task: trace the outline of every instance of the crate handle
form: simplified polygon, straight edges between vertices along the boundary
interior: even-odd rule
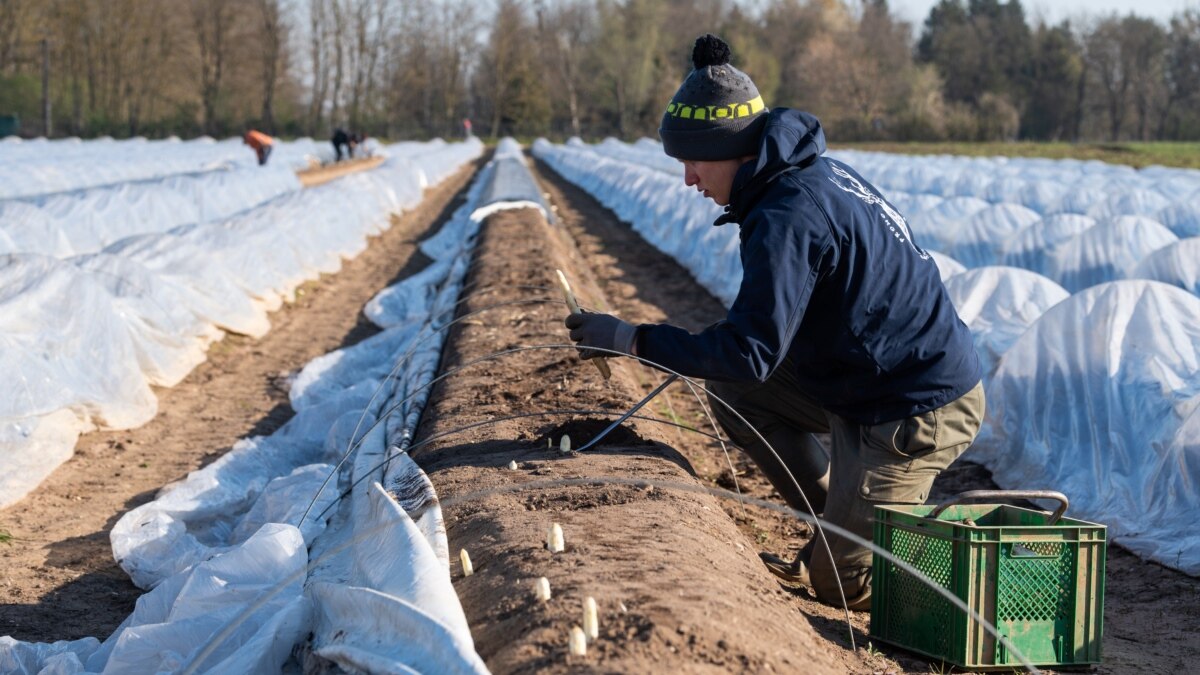
[[[935,520],[947,508],[966,500],[977,499],[1045,499],[1059,501],[1060,505],[1051,516],[1047,525],[1055,525],[1066,511],[1069,504],[1067,496],[1060,492],[1048,490],[974,490],[961,493],[938,505],[933,510],[927,517]]]

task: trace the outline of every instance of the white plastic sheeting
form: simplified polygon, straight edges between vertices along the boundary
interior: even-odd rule
[[[411,428],[392,423],[398,418],[412,422],[419,409],[405,407],[432,376],[444,335],[425,323],[406,333],[408,340],[372,339],[336,353],[363,352],[360,363],[386,369],[361,372],[357,382],[347,370],[336,384],[325,378],[354,359],[323,357],[314,361],[297,380],[308,382],[307,395],[295,394],[297,414],[271,436],[244,439],[222,458],[161,491],[157,499],[122,516],[111,533],[115,559],[140,587],[153,589],[139,600],[137,610],[103,644],[92,638],[49,645],[0,640],[0,667],[34,674],[47,667],[59,672],[278,672],[284,667],[309,671],[485,673],[448,576],[449,557],[440,508],[428,479],[401,450],[411,439]],[[427,309],[427,316],[446,315],[460,287],[477,222],[473,218],[477,187],[447,226],[456,245],[440,248],[451,259],[462,259],[457,275],[441,280],[443,306]],[[443,149],[461,164],[480,154],[478,141]],[[445,176],[454,162],[430,162],[430,175]],[[383,173],[390,180],[415,180],[411,171]]]
[[[238,137],[217,141],[206,136],[182,142],[177,138],[155,141],[139,138],[119,141],[107,138],[84,141],[77,138],[24,140],[11,137],[0,140],[0,199],[25,198],[140,181],[155,181],[170,177],[225,170],[231,167],[258,168],[255,154]],[[307,139],[276,142],[267,168],[299,169],[332,155],[332,146]]]
[[[1008,203],[991,206],[975,213],[955,231],[946,252],[969,268],[996,264],[1008,239],[1024,228],[1042,219],[1037,213],[1020,205]]]
[[[930,250],[927,250],[929,254],[938,268],[940,278],[944,282],[951,277],[966,270],[966,267],[950,256]]]
[[[988,389],[989,423],[969,456],[988,465],[998,483],[1013,486],[1052,486],[1070,496],[1074,515],[1108,524],[1112,538],[1137,553],[1194,575],[1200,574],[1200,540],[1194,524],[1200,508],[1200,322],[1200,298],[1165,284],[1147,281],[1120,281],[1089,288],[1050,309],[1006,351]]]
[[[278,672],[290,655],[291,647],[307,629],[310,606],[302,591],[307,555],[302,537],[294,527],[272,524],[263,527],[238,549],[199,564],[139,598],[134,611],[104,644],[93,638],[44,644],[19,643],[8,637],[0,638],[0,672],[33,675],[39,673],[152,673],[177,672],[191,663],[208,642],[216,637],[232,619],[244,611],[246,629],[232,638],[220,656],[201,660],[197,672]]]
[[[976,214],[987,209],[991,205],[984,200],[973,197],[957,196],[936,202],[928,211],[901,212],[909,222],[914,234],[915,239],[925,250],[947,250],[950,244],[969,219]]]
[[[86,273],[72,265],[41,256],[11,255],[0,257],[0,342],[1,371],[10,379],[9,395],[0,398],[0,420],[44,415],[63,409],[71,409],[87,422],[114,427],[138,426],[152,418],[157,405],[139,365],[129,331],[110,293]]]
[[[57,257],[95,252],[125,237],[144,233],[163,232],[185,225],[222,220],[285,194],[299,190],[301,186],[294,172],[285,168],[257,168],[212,171],[200,174],[61,193],[33,200],[0,201],[0,229],[10,232],[13,241],[8,252],[40,253]]]
[[[1145,188],[1133,188],[1135,189],[1117,191],[1106,199],[1088,209],[1086,214],[1098,220],[1112,218],[1120,216],[1141,216],[1152,217],[1173,203],[1171,199],[1153,189]]]
[[[123,304],[107,291],[103,275],[94,275],[57,259],[32,255],[0,255],[0,366],[7,384],[0,402],[0,507],[18,500],[70,457],[79,434],[101,426],[124,428],[142,425],[154,416],[157,405],[141,367]]]
[[[1200,237],[1191,237],[1164,247],[1144,258],[1129,276],[1133,278],[1140,278],[1160,281],[1176,286],[1200,296]]]
[[[1161,211],[1158,215],[1159,221],[1181,238],[1195,237],[1200,236],[1200,191],[1196,192],[1187,201],[1174,203]]]
[[[70,456],[78,432],[95,428],[131,428],[147,422],[155,413],[156,401],[148,385],[172,386],[203,360],[204,349],[223,329],[258,337],[269,331],[268,311],[278,308],[305,280],[340,269],[341,261],[364,250],[368,236],[389,227],[388,214],[416,205],[429,178],[438,180],[481,153],[483,145],[478,142],[406,148],[376,169],[312,189],[293,192],[224,221],[178,227],[168,232],[128,236],[107,246],[101,254],[61,259],[31,254],[0,255],[0,342],[5,373],[18,393],[0,402],[0,459],[16,469],[0,479],[0,507],[15,502]],[[65,409],[79,419],[52,433],[42,418],[53,413],[61,423]]]
[[[1055,214],[1045,218],[1024,228],[1007,240],[1002,253],[1001,261],[1004,265],[1020,267],[1044,275],[1048,273],[1049,261],[1059,245],[1096,224],[1095,219],[1079,214]]]
[[[1199,251],[1191,240],[1176,240],[1200,231],[1200,172],[1152,167],[1141,171],[1094,162],[1009,158],[919,157],[839,150],[835,155],[851,164],[901,206],[921,247],[931,251],[961,316],[970,327],[985,368],[989,410],[979,441],[968,457],[987,463],[1002,487],[1060,489],[1070,496],[1074,516],[1110,524],[1116,540],[1143,556],[1193,574],[1200,574],[1200,536],[1192,525],[1200,511],[1200,377],[1197,354],[1200,299],[1184,290],[1149,281],[1104,281],[1147,276],[1196,292]],[[586,189],[661,249],[671,253],[716,295],[729,302],[740,278],[734,230],[707,227],[718,210],[691,191],[676,196],[671,180],[655,182],[640,157],[655,147],[651,142],[622,150],[606,140],[603,150],[575,141],[559,147],[539,140],[534,151],[568,179]],[[728,230],[733,240],[704,237],[713,230]],[[1032,271],[982,265],[1000,261]],[[1088,212],[1106,216],[1099,223]]]
[[[984,380],[988,382],[1000,358],[1023,332],[1047,310],[1068,297],[1070,293],[1049,279],[1023,269],[995,266],[969,270],[945,280],[947,290],[960,317],[971,330],[984,373]]]
[[[1075,292],[1096,284],[1127,277],[1142,259],[1154,252],[1177,241],[1177,237],[1161,224],[1147,218],[1135,216],[1120,216],[1086,229],[1055,248],[1048,261],[1046,274],[1070,291]]]

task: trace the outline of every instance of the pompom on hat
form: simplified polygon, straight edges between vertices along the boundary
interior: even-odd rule
[[[730,64],[730,48],[723,40],[709,33],[696,39],[692,53],[693,69],[667,106],[659,130],[666,154],[677,159],[711,161],[740,158],[757,154],[767,109],[751,78]]]

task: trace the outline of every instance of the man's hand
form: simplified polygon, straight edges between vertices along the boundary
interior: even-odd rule
[[[632,354],[636,335],[636,327],[609,314],[584,312],[569,314],[564,322],[568,329],[570,338],[577,343],[582,359],[611,356],[609,352],[597,352],[595,348],[617,351],[626,354]]]

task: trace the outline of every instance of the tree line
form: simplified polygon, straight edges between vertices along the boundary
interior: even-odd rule
[[[0,115],[16,115],[24,135],[43,134],[43,69],[52,135],[99,136],[231,135],[252,127],[287,136],[326,136],[336,125],[388,139],[460,135],[468,117],[480,136],[654,136],[663,109],[689,69],[690,45],[699,33],[714,32],[732,44],[735,65],[752,76],[768,105],[800,107],[819,115],[835,140],[1046,140],[1099,141],[1200,139],[1200,10],[1180,11],[1164,24],[1135,14],[1082,17],[1052,25],[1029,16],[1019,0],[941,0],[917,27],[900,20],[882,0],[424,0],[0,0]]]

